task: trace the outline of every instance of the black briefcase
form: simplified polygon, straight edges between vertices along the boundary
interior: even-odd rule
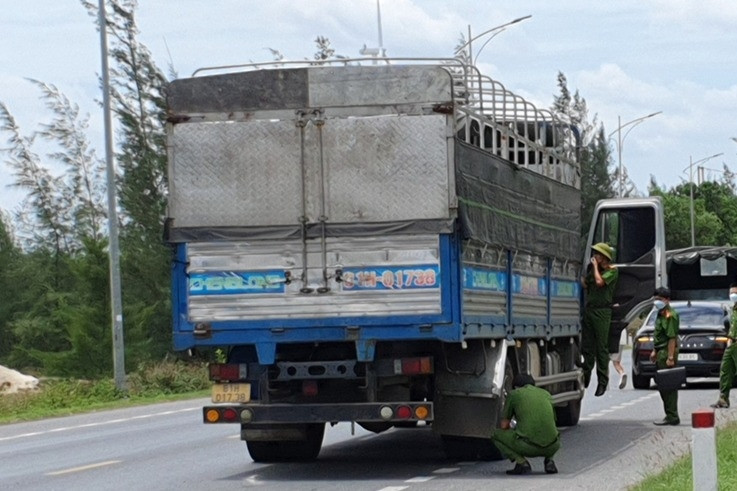
[[[675,367],[673,368],[663,369],[657,370],[655,377],[655,382],[659,390],[678,390],[686,381],[686,367]]]

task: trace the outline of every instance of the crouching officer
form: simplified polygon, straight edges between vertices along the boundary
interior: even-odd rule
[[[718,408],[729,408],[730,404],[729,396],[737,371],[737,282],[730,285],[729,299],[734,303],[730,317],[730,326],[728,336],[731,342],[724,352],[720,368],[720,395],[718,401],[711,407]]]
[[[492,436],[492,440],[504,457],[515,462],[515,467],[506,474],[518,475],[531,473],[531,466],[525,457],[545,457],[544,463],[545,473],[554,474],[558,472],[553,457],[560,447],[560,436],[556,426],[555,413],[550,392],[535,386],[534,378],[527,374],[519,374],[514,377],[512,391],[507,395],[500,429],[495,430]],[[511,428],[510,423],[513,417],[516,421],[516,426]]]
[[[660,287],[654,291],[654,306],[658,312],[656,317],[653,343],[654,347],[649,359],[655,363],[658,370],[675,367],[678,354],[679,314],[669,305],[671,294],[668,288]],[[655,425],[679,425],[680,421],[678,413],[678,389],[671,390],[659,390],[665,412],[665,418],[661,421],[654,422]]]

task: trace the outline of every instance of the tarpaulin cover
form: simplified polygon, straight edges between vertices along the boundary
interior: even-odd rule
[[[696,246],[682,249],[667,251],[666,256],[666,264],[670,289],[673,300],[727,300],[729,286],[737,281],[737,248],[729,246]],[[717,260],[724,257],[726,261],[726,269],[724,263],[720,264]],[[707,262],[702,265],[702,259]]]
[[[504,161],[465,143],[456,142],[455,153],[457,189],[460,222],[464,236],[517,251],[524,251],[545,256],[552,256],[575,261],[580,261],[580,191],[514,164]]]

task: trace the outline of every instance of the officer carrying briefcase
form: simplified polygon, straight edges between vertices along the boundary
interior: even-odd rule
[[[686,367],[675,367],[671,368],[657,370],[655,377],[655,383],[657,384],[658,390],[678,390],[686,381]]]

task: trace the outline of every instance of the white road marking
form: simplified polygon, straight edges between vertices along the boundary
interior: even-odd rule
[[[634,400],[622,403],[615,406],[592,413],[584,417],[580,417],[579,421],[590,421],[620,409],[640,403],[646,400],[654,397],[660,394],[656,391],[640,397]]]
[[[443,468],[437,469],[432,472],[435,474],[449,474],[457,471],[461,469],[456,467],[457,468]]]
[[[6,441],[35,436],[78,429],[95,427],[126,422],[136,420],[169,415],[199,410],[201,410],[201,407],[194,407],[173,411],[166,411],[158,413],[151,413],[149,414],[99,422],[95,423],[82,424],[74,426],[54,428],[47,431],[26,433],[7,437],[0,437],[0,441]]]
[[[403,481],[406,483],[421,483],[426,482],[432,480],[436,476],[419,476]]]
[[[401,491],[408,488],[410,486],[388,486],[390,487],[386,487],[379,490],[377,491]]]
[[[50,476],[54,476],[61,475],[88,470],[111,465],[117,464],[123,461],[119,460],[112,460],[110,461],[102,462],[68,469],[57,471],[47,473],[46,475]]]

